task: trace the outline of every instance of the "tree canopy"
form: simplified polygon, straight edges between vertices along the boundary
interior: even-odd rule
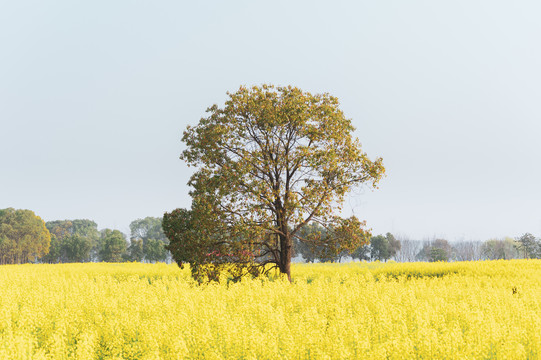
[[[363,184],[374,187],[385,172],[381,158],[372,161],[361,150],[361,144],[353,135],[354,127],[339,108],[338,99],[328,94],[311,94],[294,87],[263,86],[250,88],[242,87],[235,93],[230,93],[223,109],[215,105],[207,109],[208,116],[201,119],[197,126],[189,126],[182,137],[187,147],[180,158],[197,169],[190,180],[192,203],[191,210],[173,212],[164,216],[164,230],[171,242],[169,248],[178,264],[188,262],[196,266],[235,264],[235,274],[252,273],[276,267],[289,278],[293,239],[325,247],[329,253],[339,253],[345,250],[352,251],[370,238],[364,222],[352,217],[345,219],[335,215],[340,210],[346,195],[354,187]],[[317,236],[301,237],[301,229],[312,221],[326,228],[325,233]]]
[[[45,224],[51,235],[51,245],[49,253],[42,258],[42,261],[51,263],[66,262],[83,262],[90,261],[97,256],[97,250],[99,234],[96,222],[85,219],[77,219],[73,220],[60,220],[50,221]]]
[[[371,238],[370,243],[370,255],[372,260],[386,261],[396,255],[396,253],[400,250],[401,246],[400,242],[390,233],[387,233],[385,236],[381,235],[375,236]]]
[[[122,256],[126,253],[127,247],[127,242],[124,234],[118,230],[104,229],[101,232],[99,242],[99,256],[101,261],[108,262],[120,262],[124,260]]]
[[[51,237],[50,233],[45,226],[44,221],[30,210],[18,210],[11,208],[0,210],[0,264],[15,264],[31,262],[48,253],[50,245]]]

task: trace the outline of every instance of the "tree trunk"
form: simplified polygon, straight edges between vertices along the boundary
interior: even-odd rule
[[[280,231],[279,237],[280,243],[280,251],[279,268],[282,273],[287,275],[289,282],[291,282],[291,266],[292,244],[292,240],[291,236],[289,232],[288,224],[285,216],[286,212],[282,205],[281,201],[278,197],[275,201],[275,205],[277,210],[277,219],[276,223],[277,227]]]
[[[291,261],[292,249],[291,240],[288,236],[280,235],[280,262],[279,266],[281,273],[286,274],[288,278],[289,282],[291,282]]]

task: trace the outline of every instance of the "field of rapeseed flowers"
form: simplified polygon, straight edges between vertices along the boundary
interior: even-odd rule
[[[536,359],[541,357],[541,260],[517,260],[509,261],[439,263],[371,263],[294,265],[292,285],[280,278],[205,285],[198,285],[189,278],[189,270],[179,270],[176,265],[154,264],[75,264],[53,265],[8,265],[0,267],[0,359],[330,359],[360,358],[387,359]]]

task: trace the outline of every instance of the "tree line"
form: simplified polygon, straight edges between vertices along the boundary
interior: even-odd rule
[[[130,222],[130,238],[120,231],[113,229],[106,229],[98,230],[98,226],[94,221],[85,219],[44,221],[31,210],[25,210],[9,208],[0,211],[0,264],[18,264],[30,262],[53,263],[86,262],[96,262],[103,261],[108,262],[141,261],[147,262],[170,261],[170,253],[166,248],[168,241],[162,229],[162,218],[148,217]]]
[[[343,260],[380,261],[386,261],[391,259],[398,262],[408,262],[423,261],[428,262],[447,261],[464,261],[541,258],[541,240],[528,233],[516,238],[491,239],[484,241],[470,241],[450,242],[444,239],[438,238],[430,240],[412,240],[405,238],[396,238],[391,232],[384,235],[371,236],[368,242],[360,246],[352,252],[344,252],[337,254],[329,254],[323,246],[311,246],[298,241],[294,242],[295,256],[301,256],[305,262],[339,262]],[[304,232],[325,232],[324,228],[315,224],[311,224],[303,229]]]
[[[119,230],[105,229],[99,230],[95,221],[83,219],[44,221],[29,210],[17,210],[9,208],[0,210],[0,264],[17,264],[30,262],[53,263],[94,262],[122,262],[126,261],[149,262],[171,261],[171,255],[168,249],[168,241],[162,228],[162,218],[148,217],[130,222],[130,239]],[[437,239],[422,241],[399,238],[390,233],[371,236],[368,242],[352,250],[331,251],[322,243],[293,242],[293,256],[306,262],[338,262],[346,260],[379,261],[393,260],[400,262],[427,261],[466,261],[527,258],[541,258],[541,241],[529,232],[517,238],[491,239],[483,241],[450,242],[444,239]],[[325,236],[326,228],[316,223],[309,223],[301,229],[301,234],[305,239]]]
[[[444,239],[439,238],[423,241],[418,241],[407,239],[401,239],[401,249],[395,256],[395,260],[401,262],[424,261],[434,262],[437,261],[466,261],[489,260],[530,259],[541,258],[541,240],[529,233],[526,233],[521,236],[515,238],[507,237],[499,239],[491,239],[484,241],[468,241],[450,242]]]

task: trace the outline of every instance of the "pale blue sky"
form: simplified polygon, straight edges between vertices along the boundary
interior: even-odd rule
[[[47,220],[82,218],[94,219],[101,228],[117,228],[127,233],[132,220],[191,205],[186,184],[191,171],[178,158],[182,149],[181,134],[187,124],[196,124],[208,105],[224,103],[226,91],[236,91],[240,85],[276,84],[297,86],[311,92],[327,92],[339,98],[346,116],[352,119],[365,150],[372,158],[383,156],[388,174],[377,191],[358,191],[348,201],[344,210],[366,220],[375,233],[393,232],[418,239],[440,235],[450,240],[518,236],[527,231],[541,236],[541,141],[541,21],[541,3],[534,1],[219,1],[192,2],[168,1],[18,1],[0,1],[0,207],[29,208]]]

